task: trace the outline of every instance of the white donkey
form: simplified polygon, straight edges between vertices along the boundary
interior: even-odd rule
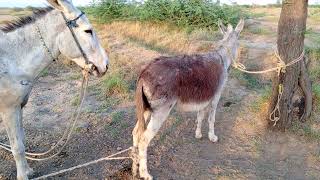
[[[17,179],[22,180],[28,179],[28,175],[32,173],[32,170],[27,163],[25,152],[24,141],[25,137],[22,125],[22,109],[28,100],[34,81],[42,70],[50,64],[61,54],[67,57],[76,63],[82,68],[86,68],[90,66],[94,75],[101,76],[105,74],[108,68],[108,58],[105,51],[100,44],[97,36],[87,18],[81,11],[74,6],[71,0],[46,0],[52,7],[34,10],[33,15],[10,22],[0,28],[0,114],[6,129],[10,142],[17,169]]]
[[[239,44],[238,39],[245,22],[241,20],[235,29],[229,24],[227,28],[219,22],[220,29],[224,36],[223,40],[220,43],[220,47],[214,51],[206,54],[186,56],[164,57],[159,57],[147,65],[142,71],[138,80],[136,92],[137,123],[133,131],[133,165],[132,169],[134,177],[137,177],[138,169],[141,178],[150,180],[152,177],[149,173],[147,167],[147,147],[160,128],[163,123],[167,118],[172,108],[177,105],[178,109],[184,111],[197,111],[197,126],[195,134],[196,139],[202,137],[201,129],[202,121],[208,109],[209,111],[209,134],[208,134],[210,141],[217,142],[218,138],[215,134],[214,130],[215,116],[216,110],[220,97],[228,76],[228,69],[235,58],[236,60]],[[149,119],[148,125],[146,125]]]

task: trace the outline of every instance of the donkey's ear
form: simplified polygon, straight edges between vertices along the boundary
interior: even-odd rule
[[[59,4],[58,0],[47,0],[48,3],[55,8],[62,11],[63,9],[61,5]]]
[[[220,31],[224,36],[227,32],[227,29],[224,25],[220,19],[218,22],[218,26],[220,30]]]
[[[227,32],[230,33],[233,31],[233,26],[230,24],[228,24],[227,28]]]
[[[61,11],[69,13],[70,12],[74,11],[74,7],[72,3],[72,0],[47,0],[47,2],[55,8]]]
[[[239,33],[243,30],[244,26],[244,19],[241,19],[238,24],[236,28],[235,27],[235,32],[239,35],[241,34]]]

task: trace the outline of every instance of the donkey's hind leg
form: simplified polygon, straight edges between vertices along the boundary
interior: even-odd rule
[[[219,99],[220,101],[221,94],[227,80],[227,78],[225,78],[221,83],[221,84],[218,89],[212,101],[212,108],[209,112],[209,116],[208,120],[209,126],[209,131],[208,136],[210,141],[215,142],[219,141],[218,140],[218,136],[215,135],[214,126],[215,121],[216,111],[218,105]]]
[[[25,156],[24,137],[24,132],[22,124],[22,111],[21,107],[16,107],[14,108],[5,110],[3,113],[3,120],[10,142],[11,148],[12,146],[12,151],[14,158],[16,162],[17,172],[17,179],[20,180],[27,180],[29,174],[30,176],[33,172],[31,168],[30,168],[28,164]]]
[[[152,110],[154,111],[151,114],[151,118],[146,130],[143,133],[138,144],[139,152],[139,169],[140,177],[149,180],[153,179],[153,177],[149,174],[147,166],[147,148],[150,142],[159,130],[164,121],[166,120],[171,110],[175,103],[168,103],[160,107]]]
[[[202,131],[201,133],[202,126],[202,122],[206,113],[206,109],[205,109],[198,111],[197,116],[197,122],[196,120],[197,125],[195,135],[196,138],[198,139],[202,138]]]
[[[134,178],[136,178],[138,174],[139,159],[138,158],[138,146],[139,140],[143,132],[140,132],[142,128],[138,126],[141,126],[142,125],[138,122],[137,122],[133,131],[132,130],[133,140],[133,148],[131,154],[133,162],[132,167],[132,174]],[[150,111],[145,111],[144,114],[144,120],[147,122],[149,120],[150,116]]]

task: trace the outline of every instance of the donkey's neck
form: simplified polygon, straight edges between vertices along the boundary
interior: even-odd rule
[[[58,33],[59,25],[63,23],[63,19],[59,12],[55,10],[40,18],[35,22],[20,28],[19,28],[12,32],[3,35],[5,40],[2,44],[0,41],[0,51],[4,50],[6,58],[0,55],[0,60],[2,59],[7,60],[7,72],[13,76],[20,76],[25,77],[31,80],[35,79],[47,66],[53,62],[53,58],[57,58],[60,53],[56,42]],[[47,52],[47,50],[43,44],[44,41],[51,53]],[[38,32],[37,31],[37,27],[39,28],[43,41],[42,41]]]
[[[214,51],[209,53],[209,56],[214,57],[214,59],[219,58],[217,59],[221,59],[223,65],[225,70],[229,70],[228,69],[230,66],[232,62],[233,57],[232,54],[230,54],[231,51],[226,47],[222,45],[220,46]]]

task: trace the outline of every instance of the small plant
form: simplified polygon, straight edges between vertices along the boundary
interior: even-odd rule
[[[79,95],[77,95],[72,99],[71,104],[72,106],[76,106],[80,105],[80,99]]]
[[[103,88],[105,91],[107,96],[113,96],[111,95],[122,96],[127,95],[127,94],[129,91],[128,83],[126,82],[120,73],[114,73],[116,74],[111,74],[111,75],[106,77],[103,81],[102,84],[103,84]]]

